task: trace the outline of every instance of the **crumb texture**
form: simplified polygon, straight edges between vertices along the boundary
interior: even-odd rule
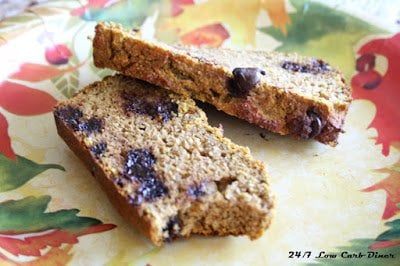
[[[100,181],[113,202],[118,202],[117,209],[150,237],[153,242],[158,245],[179,237],[188,237],[193,234],[212,235],[247,235],[252,239],[258,238],[270,224],[273,202],[269,190],[264,164],[252,158],[248,149],[234,144],[228,139],[223,137],[221,130],[210,126],[203,111],[196,106],[193,100],[129,77],[117,75],[88,86],[72,98],[58,104],[54,112],[59,133]]]

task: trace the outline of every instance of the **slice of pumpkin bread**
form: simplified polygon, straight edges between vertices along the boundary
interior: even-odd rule
[[[59,103],[55,108],[54,113],[58,133],[98,180],[114,205],[125,218],[137,227],[157,245],[178,237],[188,237],[193,234],[212,235],[247,235],[252,239],[257,239],[270,224],[273,201],[269,191],[266,172],[263,163],[252,159],[249,149],[236,145],[223,136],[222,130],[208,125],[205,113],[195,105],[194,101],[145,82],[120,75],[116,75],[90,85],[85,88],[72,98]]]
[[[240,51],[225,49],[172,46],[157,42],[152,42],[141,39],[136,32],[125,30],[117,23],[99,23],[96,27],[96,32],[93,45],[94,62],[97,67],[110,68],[132,77],[138,78],[184,95],[212,104],[218,109],[279,134],[290,135],[304,139],[315,139],[323,143],[336,146],[351,99],[351,89],[346,85],[342,74],[324,61],[300,56],[296,54],[246,50]]]

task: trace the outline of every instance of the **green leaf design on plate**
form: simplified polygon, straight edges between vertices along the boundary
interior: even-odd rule
[[[291,0],[291,2],[296,9],[296,13],[290,14],[291,22],[287,29],[288,33],[286,37],[279,29],[271,26],[259,29],[283,43],[277,49],[278,51],[291,52],[296,52],[300,54],[322,58],[335,66],[339,67],[349,79],[355,68],[353,46],[365,36],[373,34],[384,33],[384,31],[361,20],[350,15],[315,2],[300,0]]]
[[[338,256],[335,258],[324,258],[314,259],[318,262],[314,263],[304,264],[302,265],[333,265],[331,266],[340,265],[345,266],[372,265],[386,265],[398,265],[398,259],[400,255],[400,246],[393,247],[384,249],[372,250],[367,248],[376,240],[370,239],[356,239],[350,241],[350,245],[346,246],[338,247],[338,250],[334,251],[324,251],[328,254],[335,254]],[[360,252],[367,255],[360,258],[343,258],[342,255],[343,252],[348,252],[343,255],[354,254],[359,254]],[[388,255],[388,258],[368,258],[368,254],[372,254],[372,252],[377,252],[381,255]],[[320,254],[312,254],[313,257]]]
[[[77,216],[79,209],[60,210],[53,212],[45,212],[51,199],[51,197],[47,195],[43,196],[37,197],[30,196],[19,200],[11,200],[0,203],[0,232],[16,233],[49,230],[50,229],[63,229],[76,230],[94,225],[101,224],[101,221],[93,218]]]
[[[0,192],[12,190],[17,188],[21,186],[37,175],[49,169],[56,169],[66,171],[61,165],[53,164],[38,164],[24,157],[17,155],[16,161],[7,159],[4,155],[0,154]]]
[[[153,4],[158,3],[160,0],[128,0],[126,1],[121,1],[110,6],[102,9],[91,9],[83,14],[82,19],[89,21],[112,21],[120,23],[126,27],[136,27],[140,26],[148,15],[150,15],[153,9]]]
[[[56,87],[66,98],[70,98],[71,97],[79,90],[79,79],[80,73],[78,69],[69,72],[65,74],[57,76],[51,79],[51,81]],[[76,56],[74,52],[74,56],[70,58],[68,66],[71,67],[78,65],[80,63]]]
[[[381,241],[387,240],[400,239],[400,219],[398,219],[386,223],[384,224],[392,228],[384,232],[378,236],[376,240]]]

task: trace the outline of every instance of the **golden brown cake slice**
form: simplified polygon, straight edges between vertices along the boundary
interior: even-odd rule
[[[72,98],[58,104],[54,111],[58,133],[98,180],[114,205],[125,218],[140,229],[157,245],[178,237],[188,237],[193,234],[212,235],[247,235],[252,239],[259,238],[270,223],[273,204],[267,181],[267,176],[263,163],[252,159],[248,149],[234,144],[228,139],[223,137],[221,129],[210,126],[204,113],[192,100],[141,81],[118,74],[88,86]]]
[[[179,46],[169,46],[162,43],[145,41],[137,36],[136,32],[125,30],[119,25],[114,23],[99,23],[96,28],[96,33],[93,44],[94,50],[94,62],[97,67],[110,68],[132,77],[138,78],[184,95],[212,104],[218,109],[282,135],[292,135],[298,138],[309,139],[313,138],[323,143],[335,146],[339,134],[342,130],[344,119],[351,101],[351,93],[340,72],[323,61],[292,54],[260,51],[238,51],[226,49],[216,49]]]

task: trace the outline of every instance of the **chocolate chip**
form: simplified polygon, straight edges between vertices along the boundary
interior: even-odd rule
[[[166,122],[172,119],[173,114],[178,115],[178,103],[173,102],[169,99],[151,99],[150,97],[146,98],[146,96],[138,95],[132,93],[128,93],[124,92],[123,97],[125,101],[125,110],[128,112],[140,114],[148,115],[152,117],[152,119],[159,118],[161,121]]]
[[[175,102],[167,101],[161,101],[156,104],[155,112],[152,116],[153,120],[157,114],[158,115],[161,117],[161,118],[163,122],[169,121],[172,117],[172,113],[178,114],[178,106]]]
[[[287,70],[289,70],[295,72],[308,73],[315,74],[324,73],[332,69],[329,67],[331,66],[322,60],[318,59],[312,59],[310,63],[308,64],[302,64],[290,61],[284,61],[281,63],[281,67]]]
[[[320,134],[323,126],[322,123],[322,122],[318,114],[312,111],[308,111],[307,114],[310,117],[311,121],[310,125],[311,129],[311,133],[309,134],[308,138],[313,138]]]
[[[128,152],[127,157],[125,165],[125,177],[130,180],[139,183],[139,186],[133,194],[128,199],[131,204],[138,205],[145,201],[152,201],[167,194],[168,194],[169,190],[164,183],[157,175],[154,169],[154,165],[156,161],[154,156],[149,149],[136,149]]]
[[[164,241],[166,242],[170,242],[178,237],[179,237],[181,228],[181,223],[180,219],[176,216],[171,218],[170,218],[164,229],[163,227],[163,231]]]
[[[90,151],[94,154],[97,159],[106,151],[107,145],[106,143],[100,143],[95,145],[91,147],[90,146]]]
[[[168,194],[168,189],[163,182],[159,178],[154,175],[142,179],[142,183],[141,185],[136,192],[137,194],[142,196],[144,200],[149,201],[159,198],[167,194]]]
[[[133,178],[138,180],[145,176],[150,175],[154,173],[153,167],[155,163],[155,158],[151,151],[147,149],[137,149],[135,150],[129,151],[127,155],[127,160],[125,166],[125,170],[127,175]]]
[[[261,80],[261,75],[265,75],[265,71],[258,68],[235,68],[232,72],[233,78],[228,80],[228,90],[231,95],[235,97],[244,97],[248,95],[249,91],[253,89]]]
[[[101,119],[95,118],[91,118],[87,120],[80,122],[78,126],[78,130],[81,131],[88,132],[86,133],[100,132],[102,128],[103,124]]]
[[[289,121],[288,122],[288,127],[290,131],[290,133],[301,138],[306,139],[314,138],[320,134],[324,125],[323,121],[318,113],[316,112],[311,109],[309,109],[303,116],[299,116],[294,118]]]
[[[83,116],[82,112],[78,109],[71,106],[65,106],[67,107],[59,108],[55,111],[55,115],[61,119],[70,127],[75,131],[79,131],[79,126],[80,120]]]
[[[189,197],[196,199],[200,197],[205,195],[206,193],[206,188],[204,182],[202,182],[202,183],[198,185],[194,185],[189,187],[187,192]]]
[[[122,188],[127,183],[127,179],[122,177],[116,177],[118,178],[114,178],[113,181],[115,184]]]
[[[83,131],[89,133],[96,132],[100,132],[102,128],[103,124],[101,119],[95,118],[85,119],[83,118],[83,114],[79,109],[69,106],[65,106],[67,107],[57,109],[55,112],[55,115],[62,119],[65,123],[75,131]]]

